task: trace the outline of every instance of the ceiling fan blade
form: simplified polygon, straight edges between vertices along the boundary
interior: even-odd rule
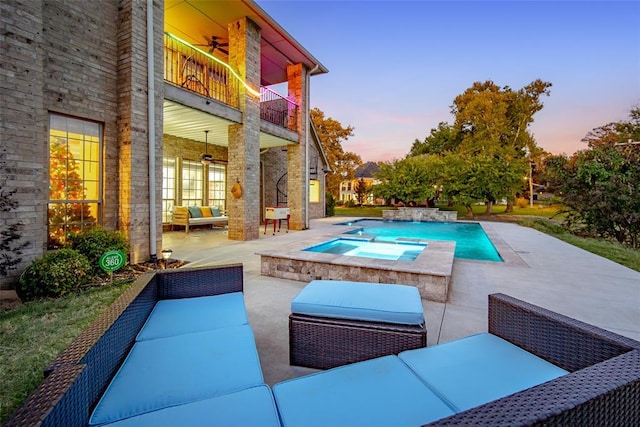
[[[229,52],[227,50],[220,48],[218,48],[219,51],[226,55],[229,55]]]

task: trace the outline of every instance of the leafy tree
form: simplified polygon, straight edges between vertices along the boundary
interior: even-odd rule
[[[453,138],[460,141],[455,153],[468,160],[465,164],[474,168],[458,178],[471,180],[455,186],[459,196],[470,201],[482,195],[487,206],[487,213],[490,213],[494,202],[506,197],[511,205],[516,193],[522,189],[523,182],[522,177],[528,169],[531,156],[540,152],[528,128],[533,121],[534,114],[542,109],[543,105],[540,99],[542,95],[548,95],[551,84],[538,79],[516,92],[508,87],[501,88],[490,81],[476,82],[462,94],[455,98],[452,109],[455,119],[452,129]]]
[[[416,139],[413,144],[410,151],[407,156],[411,157],[426,154],[443,154],[447,152],[455,151],[458,146],[460,141],[453,135],[451,126],[445,122],[440,122],[437,128],[432,128],[430,135],[425,138],[422,142]]]
[[[331,193],[335,198],[339,198],[339,187],[341,181],[346,180],[353,179],[356,168],[362,165],[362,160],[359,155],[351,152],[345,152],[342,146],[342,142],[346,141],[351,136],[353,136],[353,127],[349,126],[344,128],[341,123],[331,118],[326,118],[324,113],[316,107],[310,111],[312,121],[328,160],[332,172],[327,175],[326,182],[327,192]]]
[[[443,162],[441,157],[436,155],[408,157],[404,159],[381,163],[379,172],[375,177],[381,182],[373,187],[374,195],[388,200],[401,200],[407,202],[416,202],[427,201],[436,197],[440,183],[442,179]]]
[[[611,145],[597,147],[577,153],[558,174],[563,181],[562,188],[563,200],[584,222],[589,230],[601,236],[615,238],[618,242],[630,244],[634,248],[639,247],[640,225],[640,153],[636,146],[620,147]]]
[[[360,178],[356,183],[355,187],[355,191],[358,203],[360,205],[364,204],[366,200],[368,195],[371,191],[371,186],[367,184],[363,178]]]

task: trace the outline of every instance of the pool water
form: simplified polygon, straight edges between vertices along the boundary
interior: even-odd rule
[[[481,225],[477,223],[429,222],[389,221],[377,220],[359,220],[349,223],[343,223],[339,225],[352,225],[361,227],[346,233],[374,236],[376,242],[393,242],[401,238],[456,241],[456,246],[454,256],[456,258],[499,262],[503,261],[493,244],[484,231]]]
[[[304,251],[337,254],[348,256],[353,256],[403,261],[413,261],[422,251],[426,246],[425,244],[403,243],[387,243],[371,242],[367,240],[363,240],[339,238],[326,242],[304,249]]]

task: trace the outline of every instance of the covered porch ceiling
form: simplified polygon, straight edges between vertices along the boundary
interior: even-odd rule
[[[177,137],[190,139],[204,143],[206,139],[210,145],[211,144],[228,147],[228,130],[229,126],[236,123],[230,120],[185,106],[181,104],[165,99],[163,106],[163,133]],[[296,142],[261,131],[260,134],[260,149],[285,146]],[[205,139],[205,130],[210,130]]]
[[[301,63],[312,70],[312,74],[328,73],[327,69],[253,1],[249,0],[225,1],[197,0],[165,0],[165,15],[164,20],[165,30],[193,44],[200,46],[203,50],[208,51],[207,40],[217,36],[217,41],[223,43],[228,42],[228,24],[246,16],[258,25],[261,29],[261,86],[268,86],[287,81],[287,65]],[[215,49],[212,54],[227,62],[227,55],[219,49]]]

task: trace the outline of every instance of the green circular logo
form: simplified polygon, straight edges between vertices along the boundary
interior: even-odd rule
[[[126,259],[125,255],[122,251],[116,250],[106,251],[100,258],[99,261],[99,265],[104,271],[108,272],[112,272],[117,270],[121,268],[125,265]]]

